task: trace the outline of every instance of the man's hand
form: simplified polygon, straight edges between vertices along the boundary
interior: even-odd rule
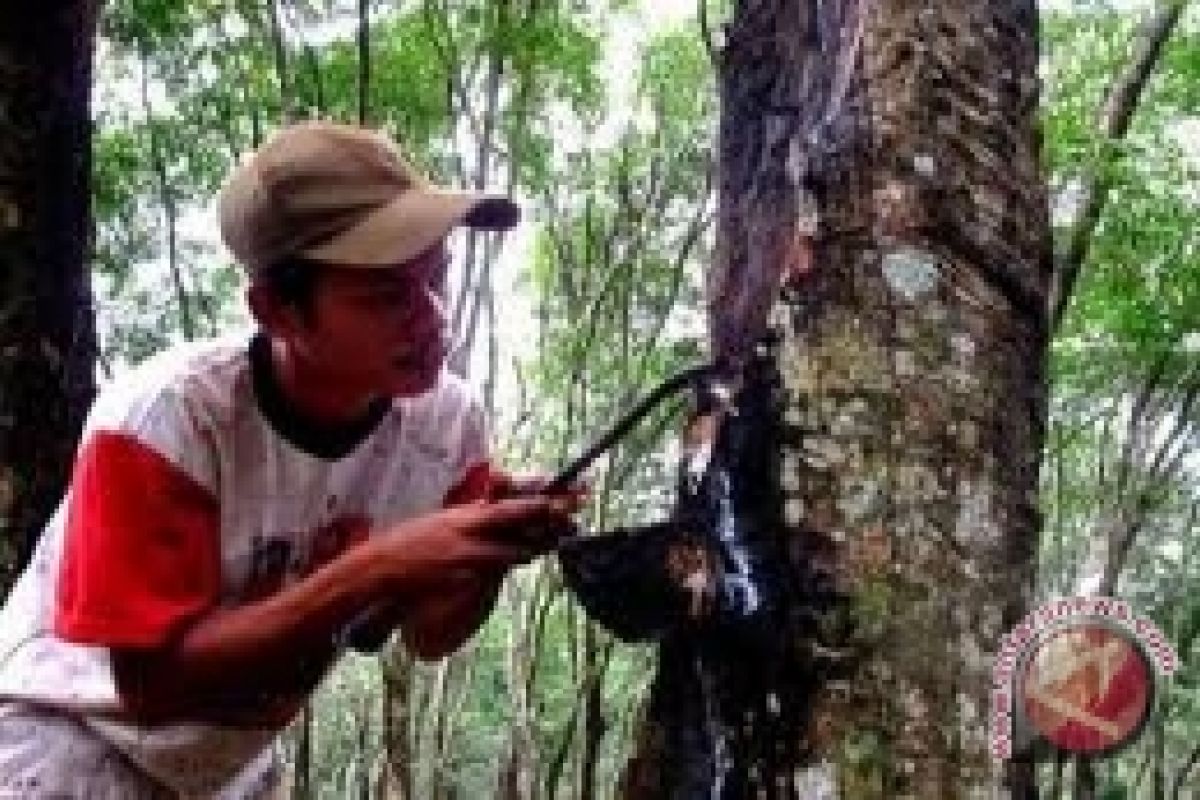
[[[466,570],[449,573],[441,590],[430,594],[412,605],[404,615],[402,625],[402,638],[407,649],[416,657],[426,660],[440,659],[452,653],[473,635],[490,615],[500,591],[504,577],[504,573],[486,573]]]
[[[420,582],[412,583],[416,593],[404,591],[357,620],[347,635],[349,643],[358,649],[375,650],[398,624],[403,626],[404,641],[415,655],[429,660],[444,657],[470,638],[489,615],[507,570],[553,549],[562,536],[575,532],[568,515],[581,507],[582,492],[540,498],[532,517],[513,519],[508,507],[497,509],[498,504],[538,493],[545,481],[538,479],[521,480],[490,470],[473,491],[484,500],[450,499],[448,509],[417,521],[419,529],[411,521],[403,526],[405,558],[412,555],[412,538],[424,531],[433,538],[432,547],[440,549],[437,539],[443,536],[458,540],[466,531],[469,538],[483,538],[485,544],[500,545],[500,563],[492,567],[459,568],[445,574],[429,591],[421,591]]]
[[[546,494],[546,488],[555,479],[545,475],[515,475],[508,473],[495,471],[490,474],[491,488],[489,495],[491,499],[516,496],[525,496],[533,494]],[[571,485],[567,490],[547,495],[563,501],[572,513],[581,509],[590,493],[591,487],[585,481]]]
[[[550,497],[563,513],[564,519],[569,515],[574,515],[586,505],[591,488],[587,483],[577,483],[563,490],[557,490],[551,494],[547,494],[546,489],[553,479],[549,476],[537,475],[513,475],[496,471],[491,477],[490,499],[494,499],[538,495]],[[550,543],[552,548],[562,538],[576,533],[576,526],[569,520],[566,524],[546,526],[534,526],[525,532],[525,536]]]
[[[400,524],[373,536],[367,545],[386,571],[397,597],[419,599],[429,591],[440,591],[448,573],[462,570],[488,574],[501,574],[551,550],[559,537],[572,528],[569,516],[573,503],[561,497],[526,495],[454,506]]]
[[[454,506],[403,526],[396,536],[411,571],[396,583],[401,594],[396,606],[406,646],[417,657],[430,660],[447,656],[471,637],[489,616],[507,571],[551,550],[561,536],[574,529],[568,515],[578,504],[564,498],[510,495],[506,498]],[[431,581],[419,576],[428,573],[437,577]],[[454,558],[454,566],[440,559]]]
[[[458,506],[409,520],[376,534],[274,594],[242,606],[212,610],[162,646],[154,649],[113,649],[114,671],[127,713],[143,720],[161,722],[185,719],[228,720],[227,707],[272,708],[276,697],[297,698],[311,690],[336,654],[335,635],[365,608],[395,600],[400,619],[414,613],[415,635],[432,656],[434,649],[455,646],[472,633],[494,600],[494,590],[454,591],[456,575],[488,576],[496,587],[507,570],[547,551],[554,542],[525,534],[532,529],[560,530],[568,521],[563,501],[538,495]],[[444,627],[444,635],[430,636],[427,627]],[[432,598],[440,598],[442,609],[435,604],[424,610]]]

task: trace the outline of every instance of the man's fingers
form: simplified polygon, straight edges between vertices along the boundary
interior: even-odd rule
[[[497,473],[493,480],[491,499],[496,500],[517,496],[546,496],[562,500],[564,513],[572,513],[579,510],[585,505],[592,488],[588,482],[581,480],[548,494],[547,488],[553,480],[551,476],[539,475],[513,475],[505,473]]]
[[[466,560],[479,567],[498,566],[506,569],[512,566],[522,565],[547,552],[547,547],[535,547],[525,543],[516,544],[485,538],[474,538],[466,540],[464,556]]]
[[[495,501],[463,507],[464,512],[472,516],[472,521],[476,524],[482,526],[504,525],[521,522],[529,522],[540,519],[564,516],[576,510],[566,498],[558,496],[529,495],[503,498]]]

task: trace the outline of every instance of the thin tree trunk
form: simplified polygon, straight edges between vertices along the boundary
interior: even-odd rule
[[[266,0],[270,24],[269,34],[274,58],[274,66],[278,85],[280,101],[280,115],[283,120],[288,121],[295,119],[295,107],[286,41],[279,13],[278,0]]]
[[[49,0],[35,12],[21,2],[0,3],[0,596],[6,594],[16,574],[29,558],[34,542],[62,493],[78,433],[94,392],[95,330],[87,257],[90,239],[90,170],[91,166],[89,98],[98,1]]]
[[[469,361],[478,332],[480,314],[487,311],[490,296],[495,248],[489,245],[493,238],[471,231],[468,236],[464,266],[464,278],[454,305],[451,321],[451,330],[456,334],[451,359],[451,367],[455,372],[465,375],[469,368]],[[510,0],[504,0],[496,5],[493,38],[490,44],[487,72],[484,89],[484,108],[482,126],[478,133],[472,181],[473,189],[482,190],[490,183],[492,164],[491,156],[500,119],[502,90],[505,60],[501,45],[499,29],[507,23]],[[491,396],[491,385],[489,380],[487,393]]]
[[[327,113],[324,89],[324,82],[316,50],[309,42],[303,42],[302,49],[305,61],[314,89],[314,96],[315,110],[318,118],[324,117]]]
[[[300,719],[297,723],[299,727],[294,769],[292,800],[310,800],[313,796],[313,790],[311,770],[312,766],[312,733],[313,721],[311,704],[305,704]]]
[[[1180,800],[1182,790],[1190,775],[1200,761],[1200,745],[1197,745],[1188,756],[1176,774],[1173,785],[1171,796],[1172,800]]]
[[[158,186],[163,222],[166,234],[166,252],[168,269],[180,314],[180,329],[185,339],[190,341],[197,337],[197,327],[192,308],[192,301],[184,281],[179,256],[177,223],[178,212],[173,189],[168,175],[161,142],[149,95],[149,58],[143,46],[139,48],[140,62],[140,90],[152,167]]]
[[[252,77],[254,70],[253,57],[248,53],[243,56],[238,56],[236,60],[241,68],[243,103],[249,114],[251,126],[251,146],[254,150],[262,144],[264,137],[264,127],[259,99],[254,96],[253,89],[254,85]]]
[[[1032,794],[1034,773],[1027,757],[1000,767],[990,757],[990,655],[1030,601],[1039,521],[1036,502],[1045,410],[1046,302],[1052,252],[1037,130],[1037,10],[1032,0],[961,0],[925,5],[894,0],[791,3],[739,1],[718,57],[722,103],[718,253],[709,282],[711,335],[717,355],[744,363],[768,327],[776,339],[760,351],[764,366],[745,391],[755,410],[741,414],[755,447],[741,456],[777,484],[754,508],[758,529],[772,531],[791,573],[782,611],[740,631],[748,647],[664,648],[641,759],[644,770],[630,796],[942,798]]]
[[[1103,146],[1120,142],[1128,131],[1144,90],[1168,40],[1178,24],[1188,0],[1162,0],[1143,22],[1134,37],[1132,57],[1114,82],[1096,120]],[[1051,329],[1057,328],[1063,316],[1086,257],[1095,230],[1107,202],[1111,182],[1105,163],[1094,164],[1081,185],[1079,208],[1064,247],[1056,259],[1052,283],[1048,297]],[[1101,158],[1106,158],[1107,148],[1100,148]]]
[[[583,710],[582,694],[575,698],[568,718],[553,756],[549,758],[544,779],[544,797],[548,800],[555,800],[559,794],[559,787],[569,764],[572,747]],[[578,668],[578,638],[576,634],[579,626],[586,623],[573,606],[568,606],[566,616],[566,625],[569,636],[565,646],[571,657],[569,668],[572,686],[582,687],[582,681]]]
[[[410,722],[412,715],[412,690],[414,674],[414,663],[400,648],[386,651],[381,658],[380,666],[383,683],[382,734],[385,761],[380,772],[377,794],[390,800],[416,800],[415,790],[413,732]]]
[[[1190,419],[1200,394],[1200,364],[1178,363],[1174,351],[1168,350],[1145,378],[1135,386],[1137,393],[1130,404],[1120,446],[1104,446],[1100,452],[1100,478],[1097,483],[1097,494],[1103,501],[1094,521],[1079,579],[1074,589],[1079,594],[1115,595],[1124,568],[1138,536],[1155,510],[1156,498],[1162,486],[1177,479],[1185,459],[1197,449],[1198,444],[1190,433]],[[1111,470],[1105,470],[1110,452],[1114,454]],[[1118,410],[1125,408],[1123,398],[1118,397]],[[1108,481],[1103,478],[1108,472],[1115,473]]]
[[[324,80],[321,70],[320,58],[315,47],[301,34],[297,43],[304,63],[304,68],[311,83],[313,93],[311,106],[307,104],[308,97],[301,98],[299,90],[300,80],[293,78],[292,83],[294,95],[293,104],[299,112],[304,100],[304,109],[310,117],[314,111],[317,118],[324,118],[327,113]],[[302,32],[305,25],[300,9],[295,3],[284,6],[289,27]]]
[[[1075,782],[1073,800],[1097,800],[1097,789],[1094,764],[1091,759],[1078,755],[1075,760]]]
[[[439,742],[439,762],[446,764],[446,774],[453,776],[459,744],[460,723],[471,687],[476,658],[473,640],[451,656],[453,680],[450,684],[445,707],[443,712],[444,722],[439,726],[441,730],[441,738]]]
[[[426,790],[427,796],[434,798],[450,798],[455,796],[453,777],[454,740],[456,733],[456,720],[461,703],[463,687],[469,680],[469,663],[471,656],[470,651],[458,651],[435,665],[431,696],[424,713],[424,725],[428,727],[430,735],[426,738],[427,748],[418,757],[430,766],[429,784]]]
[[[369,13],[370,7],[370,0],[358,0],[358,23],[357,36],[358,58],[358,124],[367,126],[371,117],[370,90],[371,66],[371,43]]]
[[[506,679],[512,706],[512,720],[498,772],[496,800],[531,800],[535,796],[536,770],[538,752],[534,726],[534,712],[531,695],[534,679],[538,634],[536,615],[544,586],[543,571],[530,589],[516,580],[507,580],[503,589],[503,601],[507,608],[510,626],[507,650]]]
[[[358,723],[358,756],[360,768],[357,773],[357,795],[360,800],[371,800],[372,772],[375,759],[369,745],[371,722],[371,697],[365,694],[359,698],[357,719]]]
[[[1153,800],[1166,800],[1166,742],[1165,719],[1166,709],[1164,704],[1151,722],[1153,734],[1152,795]]]
[[[1064,753],[1058,752],[1055,755],[1050,788],[1046,795],[1047,800],[1059,800],[1062,794],[1064,772],[1066,764]]]
[[[585,667],[583,723],[581,733],[581,757],[580,782],[578,795],[580,800],[594,800],[598,795],[597,777],[599,768],[600,748],[608,726],[604,711],[603,690],[612,644],[608,643],[602,647],[597,640],[597,633],[594,625],[589,624],[586,633],[585,644],[587,655]]]
[[[230,161],[237,161],[240,157],[243,149],[240,144],[235,117],[233,92],[219,92],[218,97],[219,108],[215,110],[221,132],[228,148]],[[220,75],[233,75],[238,71],[240,62],[236,57],[231,59],[225,47],[215,48],[214,60]],[[228,42],[230,37],[227,30],[225,9],[215,8],[210,11],[209,24],[214,28],[219,42]]]

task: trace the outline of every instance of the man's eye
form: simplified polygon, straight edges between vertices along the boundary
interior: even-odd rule
[[[408,292],[401,290],[388,290],[379,292],[374,296],[373,301],[375,305],[380,306],[389,307],[406,304],[409,300],[410,296]]]

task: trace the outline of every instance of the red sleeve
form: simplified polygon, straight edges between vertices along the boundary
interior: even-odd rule
[[[164,643],[180,626],[212,606],[218,595],[220,582],[218,506],[212,495],[166,458],[125,433],[99,432],[90,438],[75,462],[66,521],[65,540],[56,600],[55,633],[67,641],[110,646],[153,647]]]
[[[495,471],[487,461],[480,461],[468,468],[461,479],[447,493],[443,501],[444,507],[467,504],[481,500],[494,498],[498,490],[503,485],[503,476]]]

